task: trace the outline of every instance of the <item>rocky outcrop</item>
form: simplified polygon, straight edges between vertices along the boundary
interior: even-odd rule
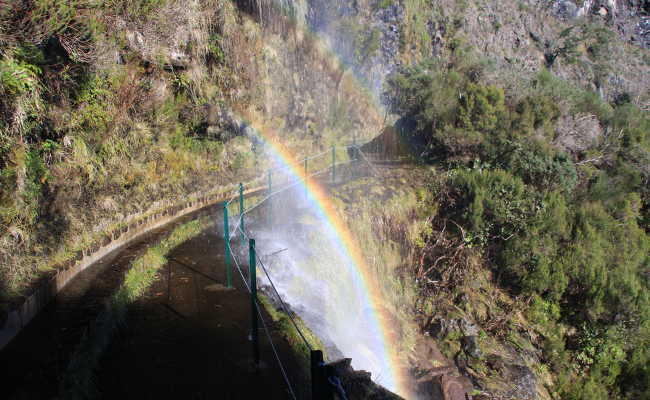
[[[382,387],[372,381],[370,373],[365,371],[355,371],[351,365],[351,359],[346,358],[331,363],[327,365],[339,379],[341,384],[339,389],[334,389],[335,392],[342,390],[342,394],[349,400],[401,400],[401,397],[398,396]],[[337,382],[334,378],[333,382]]]

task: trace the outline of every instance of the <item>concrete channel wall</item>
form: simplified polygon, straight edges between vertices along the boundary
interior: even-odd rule
[[[97,248],[82,251],[64,267],[58,269],[49,276],[43,278],[31,295],[27,296],[22,304],[9,310],[8,314],[0,330],[0,351],[8,344],[67,284],[82,271],[90,267],[110,254],[121,249],[151,231],[161,227],[189,214],[216,204],[225,202],[238,194],[238,186],[234,188],[216,193],[198,194],[191,200],[159,210],[143,218],[135,218],[132,222],[120,229],[107,234],[103,244]],[[256,186],[245,191],[245,196],[250,196],[267,189],[265,186]],[[259,177],[250,183],[259,183]]]

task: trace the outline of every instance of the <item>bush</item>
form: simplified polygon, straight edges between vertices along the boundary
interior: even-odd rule
[[[405,134],[418,151],[435,151],[448,168],[453,167],[445,184],[431,189],[441,206],[438,217],[457,221],[464,244],[484,250],[503,286],[517,294],[532,298],[527,315],[544,336],[544,356],[558,376],[557,387],[560,395],[567,399],[650,398],[650,353],[647,349],[650,341],[650,237],[647,233],[650,218],[649,119],[645,113],[627,102],[613,106],[603,101],[596,93],[572,87],[547,71],[540,72],[533,81],[533,91],[514,106],[508,104],[503,89],[478,83],[467,74],[429,62],[403,71],[388,79],[389,108],[413,123],[413,131]],[[596,156],[578,166],[570,157],[554,148],[555,126],[562,114],[575,113],[595,116],[605,132]],[[568,335],[567,327],[576,333]]]
[[[505,97],[503,89],[493,86],[485,86],[469,83],[462,93],[461,91],[458,113],[457,126],[462,129],[481,132],[485,134],[497,134],[497,131],[505,129],[504,123],[507,119],[507,113],[505,105]]]
[[[454,171],[448,183],[449,188],[454,191],[453,200],[448,202],[447,212],[452,214],[464,225],[469,227],[472,234],[472,241],[485,245],[495,241],[508,239],[525,227],[527,219],[535,212],[536,206],[535,196],[528,191],[521,180],[502,170],[477,170],[462,169]]]
[[[515,115],[513,123],[513,129],[516,133],[528,136],[533,135],[537,130],[541,130],[547,138],[554,138],[555,129],[555,125],[560,116],[560,111],[557,103],[547,95],[535,95],[527,97],[518,104],[515,109]]]
[[[555,152],[543,144],[536,141],[532,141],[516,146],[514,151],[510,154],[510,159],[507,164],[510,171],[522,178],[524,182],[528,185],[534,186],[543,191],[552,190],[561,190],[569,194],[574,188],[578,181],[578,176],[574,164],[567,155]]]

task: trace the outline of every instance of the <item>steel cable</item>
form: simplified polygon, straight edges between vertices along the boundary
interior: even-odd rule
[[[289,379],[284,367],[280,359],[263,316],[260,310],[260,306],[259,302],[255,298],[256,310],[261,321],[266,335],[270,344],[275,357],[286,384],[291,395],[294,400],[298,400],[296,396]],[[230,242],[228,239],[227,244],[235,264],[238,270],[244,284],[248,292],[251,293],[251,289],[249,284],[243,274],[242,270],[235,254],[232,250],[232,247],[230,246]]]
[[[272,288],[281,304],[282,308],[291,321],[295,328],[298,333],[310,351],[313,350],[311,345],[306,338],[298,326],[290,312],[285,302],[284,302],[270,276],[263,262],[260,257],[256,253],[256,258],[257,258],[266,276],[270,283]]]
[[[256,309],[267,337],[279,366],[290,393],[293,399],[298,400],[297,399],[283,365],[280,359],[276,349],[265,321],[260,310],[259,301],[258,303],[256,299]]]
[[[297,323],[291,314],[287,305],[284,301],[279,293],[264,264],[262,260],[258,254],[256,254],[256,258],[259,262],[262,269],[270,283],[273,290],[281,305],[282,309],[289,318],[299,335],[309,349],[313,351],[313,348],[299,327]],[[238,229],[246,238],[250,240],[249,235],[241,229]]]

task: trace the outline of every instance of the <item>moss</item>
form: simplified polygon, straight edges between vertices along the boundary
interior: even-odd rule
[[[324,344],[320,340],[297,315],[292,314],[293,322],[283,311],[278,309],[274,306],[266,295],[260,294],[259,299],[263,307],[269,314],[280,331],[292,348],[301,364],[303,376],[308,376],[310,372],[310,347],[314,349],[322,349],[324,353],[324,359],[328,359]],[[307,346],[300,333],[304,336],[310,346]]]

